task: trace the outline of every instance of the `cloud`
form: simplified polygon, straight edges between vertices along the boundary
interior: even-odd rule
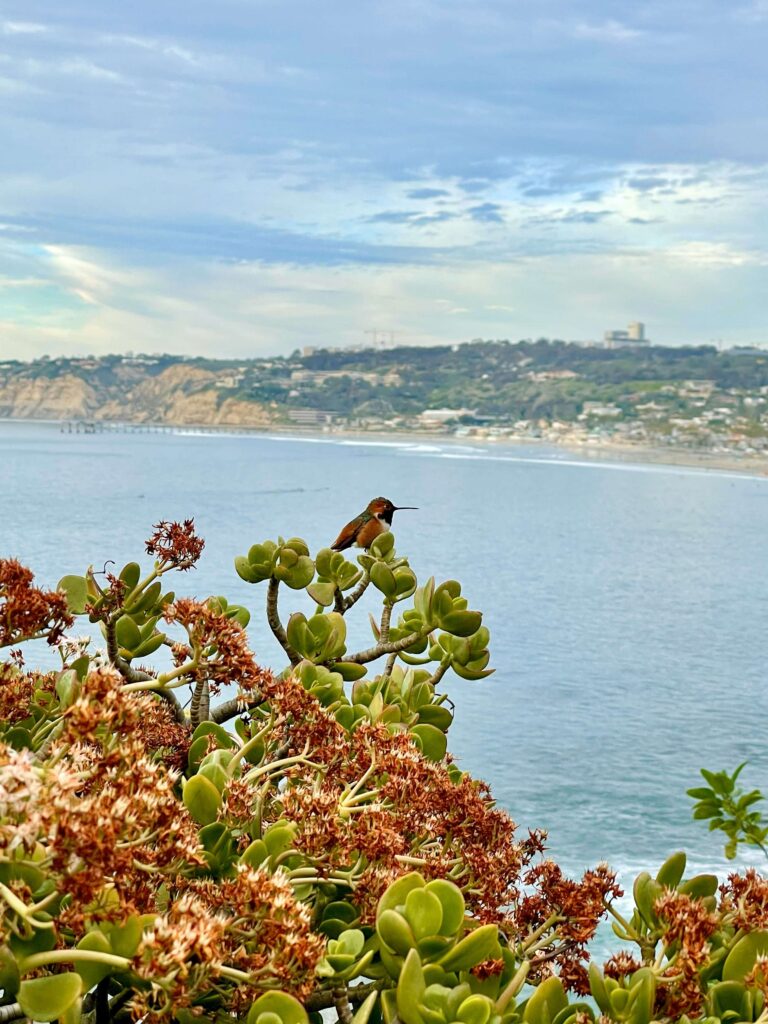
[[[458,214],[448,211],[427,212],[409,211],[382,211],[366,218],[366,222],[370,224],[380,224],[403,225],[413,228],[425,227],[430,225],[443,223],[455,219]]]
[[[632,178],[627,181],[627,186],[638,191],[645,192],[654,190],[669,185],[669,179],[664,177],[653,176]]]
[[[768,20],[768,0],[753,0],[753,2],[745,6],[736,8],[735,13],[736,18],[751,23]]]
[[[469,207],[468,212],[470,217],[475,221],[482,223],[503,223],[504,219],[501,205],[493,202],[483,202],[485,203]]]
[[[508,302],[528,334],[595,335],[588,318],[603,306],[623,323],[622,301],[652,321],[671,311],[652,336],[686,336],[702,329],[696,302],[720,319],[709,297],[716,295],[744,336],[763,331],[768,212],[768,137],[765,108],[768,72],[756,23],[766,15],[766,0],[701,1],[692,18],[690,0],[645,4],[588,0],[575,7],[564,0],[393,0],[387,5],[254,4],[190,5],[180,19],[176,7],[139,0],[120,8],[77,0],[57,7],[46,25],[48,7],[7,0],[0,23],[0,136],[4,144],[0,186],[0,270],[9,281],[48,280],[51,287],[4,287],[4,299],[15,294],[12,320],[61,344],[81,345],[73,324],[89,326],[82,344],[136,347],[136,338],[165,336],[201,352],[222,341],[239,352],[257,321],[260,343],[284,350],[307,329],[345,338],[400,304],[416,339],[458,338],[458,320],[472,334],[502,329]],[[435,295],[473,313],[430,320]],[[712,281],[720,271],[741,298],[738,308]],[[534,285],[532,277],[558,292],[558,305]],[[376,39],[375,62],[359,39]],[[672,280],[687,303],[667,294]]]
[[[40,23],[24,21],[4,21],[0,23],[0,34],[9,36],[20,35],[37,35],[48,31],[48,26]]]
[[[564,212],[556,212],[549,214],[544,214],[530,219],[529,223],[540,224],[584,224],[589,225],[596,224],[614,215],[614,211],[607,209],[592,211],[583,211],[575,210]]]
[[[408,198],[415,200],[434,199],[432,198],[448,197],[450,192],[442,188],[436,188],[424,187],[410,190],[406,194]]]
[[[625,43],[639,39],[646,34],[641,30],[612,19],[601,22],[592,22],[582,21],[573,26],[572,32],[576,38],[608,43]]]
[[[96,252],[64,247],[44,256],[57,284],[47,290],[36,285],[23,291],[24,319],[4,319],[0,335],[0,356],[65,352],[108,352],[121,348],[182,353],[211,353],[211,338],[219,339],[218,353],[239,357],[290,350],[303,344],[355,344],[367,323],[389,322],[403,344],[454,343],[478,336],[508,337],[510,312],[514,314],[515,336],[598,337],[606,327],[642,314],[654,339],[668,343],[694,343],[719,334],[732,343],[766,340],[761,326],[744,313],[751,295],[764,293],[768,270],[761,254],[688,243],[678,247],[605,255],[564,254],[547,258],[529,257],[513,261],[447,261],[438,265],[388,266],[297,267],[280,264],[196,264],[191,269],[175,264],[149,270],[106,261]],[[3,309],[14,308],[6,296]]]

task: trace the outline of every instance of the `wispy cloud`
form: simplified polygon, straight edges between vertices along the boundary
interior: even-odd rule
[[[572,31],[575,38],[606,43],[626,43],[640,39],[645,35],[644,31],[613,19],[600,22],[579,21],[573,26]]]
[[[38,35],[48,31],[48,26],[41,23],[25,21],[2,21],[0,24],[0,34],[8,36],[25,35]]]

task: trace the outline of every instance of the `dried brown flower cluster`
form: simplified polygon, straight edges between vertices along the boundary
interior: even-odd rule
[[[154,556],[164,567],[187,571],[195,565],[202,553],[205,543],[203,539],[195,534],[194,519],[190,518],[181,523],[173,521],[161,521],[154,526],[154,532],[146,542],[146,552]]]
[[[271,713],[278,715],[271,741],[294,754],[304,751],[305,761],[285,771],[290,783],[282,795],[275,795],[272,815],[297,823],[296,848],[310,858],[322,860],[325,868],[347,869],[362,860],[365,866],[356,881],[354,897],[365,921],[372,920],[377,900],[391,880],[410,869],[402,858],[415,858],[425,877],[452,877],[463,887],[473,912],[482,920],[504,920],[504,907],[518,897],[518,883],[528,848],[514,840],[515,825],[506,813],[495,808],[485,785],[464,776],[454,781],[446,766],[425,759],[406,732],[391,734],[383,725],[361,725],[351,735],[295,680],[282,680],[267,689]],[[354,786],[372,794],[370,800],[346,802]]]
[[[531,868],[525,876],[525,884],[533,889],[522,898],[515,920],[518,928],[532,932],[554,918],[553,932],[563,944],[561,954],[553,960],[558,963],[560,976],[566,986],[583,995],[589,993],[589,985],[584,963],[590,959],[586,946],[595,933],[600,919],[604,916],[606,902],[623,895],[614,873],[604,864],[585,872],[580,881],[565,878],[559,866],[549,859]],[[549,948],[538,964],[534,960],[534,975],[546,976],[553,962]]]
[[[240,624],[219,611],[210,603],[183,598],[169,605],[164,612],[166,622],[179,624],[187,631],[189,644],[175,645],[174,657],[178,665],[192,657],[196,665],[187,673],[190,677],[208,680],[213,694],[219,693],[221,685],[234,685],[247,694],[269,686],[274,677],[270,670],[259,667],[248,645],[246,633]]]
[[[364,923],[372,923],[378,899],[393,880],[416,866],[425,878],[450,878],[464,890],[468,908],[479,922],[497,922],[513,936],[536,920],[534,903],[522,895],[523,877],[534,856],[542,850],[543,834],[532,831],[525,840],[517,841],[514,822],[495,806],[486,785],[425,758],[405,731],[392,733],[382,725],[361,724],[351,735],[298,682],[288,678],[264,687],[272,715],[276,715],[269,742],[282,752],[302,758],[284,771],[289,784],[264,807],[264,821],[287,819],[297,826],[292,845],[324,874],[355,869],[351,897]],[[603,900],[618,892],[613,874],[600,867],[578,883],[548,874],[526,880],[538,886],[538,907],[547,917],[557,905],[562,952],[558,962],[569,969],[584,956],[584,946],[604,912]],[[583,967],[577,981],[583,990]]]
[[[64,630],[73,624],[73,619],[68,610],[64,594],[52,591],[45,591],[33,585],[34,574],[15,559],[0,559],[0,647],[10,646],[31,638],[45,637],[50,645],[56,644]]]
[[[732,915],[735,927],[748,931],[768,929],[768,879],[758,874],[754,868],[749,868],[743,876],[733,872],[721,887],[721,909]]]
[[[82,927],[86,907],[89,920],[121,920],[130,913],[144,913],[154,908],[154,871],[178,870],[181,864],[202,864],[197,828],[175,793],[177,776],[151,755],[142,739],[142,723],[146,714],[146,699],[139,701],[122,691],[120,676],[110,670],[95,670],[83,681],[81,693],[63,716],[63,731],[51,749],[51,766],[38,768],[25,811],[26,829],[33,822],[60,891],[73,897],[59,919],[71,927]],[[4,763],[11,769],[19,756],[5,748]]]
[[[135,1015],[149,1021],[187,1006],[207,992],[229,990],[228,1006],[235,1012],[247,1009],[259,992],[269,987],[279,987],[302,998],[314,987],[315,970],[325,951],[324,939],[311,931],[309,910],[297,900],[285,876],[241,866],[234,877],[220,880],[177,878],[169,906],[145,935],[134,960],[136,973],[150,984],[132,1000]],[[245,978],[233,984],[221,967],[242,971]]]
[[[190,729],[177,721],[169,704],[153,695],[137,695],[134,699],[139,718],[137,729],[142,743],[148,752],[161,760],[166,766],[180,774],[186,768],[191,736]]]
[[[695,1015],[699,1013],[703,1004],[704,992],[699,970],[708,960],[710,949],[709,940],[721,923],[718,915],[707,910],[702,901],[684,893],[667,889],[653,906],[664,926],[663,940],[667,946],[678,943],[676,955],[662,976],[674,979],[674,984],[660,985],[657,999],[659,1012],[675,1020],[684,1014]]]
[[[29,717],[34,703],[40,700],[41,696],[53,694],[55,687],[55,674],[25,673],[12,664],[0,663],[0,721],[15,724]]]

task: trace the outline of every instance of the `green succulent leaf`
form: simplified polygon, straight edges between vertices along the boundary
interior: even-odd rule
[[[46,1022],[53,1021],[63,1016],[81,995],[81,977],[74,971],[22,981],[18,994],[18,1001],[24,1014],[33,1021]]]
[[[286,993],[278,991],[264,993],[252,1004],[247,1017],[247,1024],[257,1024],[262,1014],[274,1014],[282,1024],[309,1024],[306,1011],[300,1002],[294,997]]]
[[[57,585],[57,590],[64,593],[68,609],[72,614],[77,615],[85,613],[85,606],[88,600],[87,583],[85,577],[74,575],[66,575],[61,579]]]
[[[499,949],[498,928],[491,923],[480,927],[470,932],[465,936],[439,960],[439,964],[444,970],[451,971],[468,970],[485,960],[490,958]]]
[[[115,970],[111,965],[95,962],[83,961],[75,964],[75,970],[82,980],[82,991],[86,992],[97,984]],[[111,943],[105,934],[99,930],[94,930],[87,933],[77,944],[78,949],[110,954],[113,952]]]
[[[209,779],[198,774],[185,781],[183,792],[183,801],[196,823],[200,825],[206,825],[216,820],[221,800],[221,795],[217,788]]]
[[[411,732],[426,757],[435,762],[442,761],[447,751],[447,740],[444,732],[430,724],[418,724],[412,728]]]
[[[415,949],[411,949],[406,958],[398,980],[397,991],[397,1008],[399,1019],[405,1024],[425,1024],[422,1009],[420,1005],[426,987],[420,958]]]
[[[562,983],[559,978],[553,976],[540,983],[526,1003],[523,1015],[523,1021],[527,1024],[551,1024],[559,1013],[566,1008],[568,1001]]]

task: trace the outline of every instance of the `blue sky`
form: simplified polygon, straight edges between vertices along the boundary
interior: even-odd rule
[[[0,7],[0,358],[132,350],[246,356],[290,351],[297,346],[360,344],[367,328],[392,329],[402,343],[456,342],[478,337],[554,336],[586,340],[640,318],[660,342],[768,343],[768,0],[613,0],[328,0],[219,0],[214,4],[135,0],[130,4],[16,0]]]

